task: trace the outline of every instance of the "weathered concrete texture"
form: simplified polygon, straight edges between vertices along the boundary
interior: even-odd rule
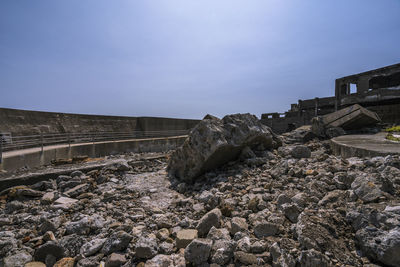
[[[290,110],[282,114],[276,113],[261,114],[262,123],[270,127],[277,133],[281,133],[290,131],[300,126],[310,124],[312,118],[316,116],[321,116],[355,104],[359,104],[377,113],[384,123],[400,124],[400,64],[397,64],[337,79],[335,82],[335,96],[331,97],[309,99],[305,100],[299,100],[298,103],[292,104]]]
[[[343,109],[342,109],[333,113],[328,114],[322,117],[322,120],[326,128],[335,127],[340,127],[346,130],[357,129],[371,125],[375,124],[380,121],[379,116],[374,112],[368,110],[364,108],[357,104]]]
[[[264,150],[279,146],[282,142],[268,127],[260,123],[254,115],[248,114],[240,114],[228,115],[221,119],[208,115],[192,130],[189,136],[181,147],[179,147],[172,155],[168,167],[169,174],[185,182],[192,183],[199,176],[208,171],[216,168],[232,160],[237,159],[244,148],[249,146],[251,149]]]
[[[5,152],[3,154],[3,159],[0,165],[0,170],[12,171],[24,167],[32,168],[45,165],[51,164],[52,161],[59,159],[66,159],[81,156],[88,156],[93,158],[98,157],[102,157],[108,155],[132,152],[163,152],[174,149],[182,144],[186,138],[186,136],[180,136],[176,137],[159,138],[145,139],[139,139],[116,141],[99,142],[67,145],[57,145],[45,147],[42,154],[41,148],[33,148],[15,151]]]
[[[356,157],[365,157],[384,156],[390,154],[400,154],[400,143],[396,143],[392,141],[385,139],[386,133],[380,133],[373,135],[347,135],[338,137],[331,139],[331,147],[334,154],[342,156],[343,158]]]
[[[76,133],[99,132],[121,132],[144,131],[188,130],[195,126],[198,122],[198,120],[168,118],[148,117],[107,116],[99,115],[74,114],[50,112],[33,111],[13,109],[0,108],[0,132],[8,132],[14,135],[28,135],[44,133]]]

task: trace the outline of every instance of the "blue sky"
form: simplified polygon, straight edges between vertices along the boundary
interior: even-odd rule
[[[299,99],[329,96],[334,94],[334,82],[336,78],[400,62],[400,0],[248,0],[118,0],[114,1],[94,0],[24,0],[1,0],[0,5],[0,107],[76,113],[193,118],[200,118],[208,113],[222,117],[227,114],[249,112],[258,116],[262,113],[286,110]]]

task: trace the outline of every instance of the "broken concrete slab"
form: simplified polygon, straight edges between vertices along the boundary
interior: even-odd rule
[[[238,158],[242,150],[246,147],[257,150],[265,150],[280,146],[282,142],[272,131],[269,127],[264,125],[255,116],[248,113],[246,114],[240,114],[228,115],[221,119],[208,115],[194,128],[182,146],[177,149],[171,156],[168,167],[168,171],[171,176],[188,183],[193,183],[196,178],[206,172]]]
[[[331,128],[341,128],[345,130],[355,130],[370,126],[372,126],[381,121],[381,120],[377,114],[357,104],[351,106],[329,114],[323,116],[317,117],[312,120],[312,130],[314,134],[324,137],[327,136],[327,130]]]

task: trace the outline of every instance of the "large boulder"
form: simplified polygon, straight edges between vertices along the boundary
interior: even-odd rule
[[[249,114],[235,114],[233,115],[228,115],[221,119],[208,115],[192,130],[189,136],[181,147],[176,150],[171,156],[168,167],[169,174],[187,183],[193,183],[196,178],[206,172],[238,158],[243,149],[247,146],[256,150],[265,150],[280,146],[281,141],[272,131],[269,127],[260,123],[256,116]]]

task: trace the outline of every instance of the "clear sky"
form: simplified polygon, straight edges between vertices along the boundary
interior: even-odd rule
[[[334,94],[334,82],[336,78],[400,62],[400,0],[106,0],[0,0],[0,107],[76,113],[193,118],[201,118],[208,113],[222,117],[227,114],[249,112],[258,116],[262,113],[287,110],[299,99],[330,96]]]

